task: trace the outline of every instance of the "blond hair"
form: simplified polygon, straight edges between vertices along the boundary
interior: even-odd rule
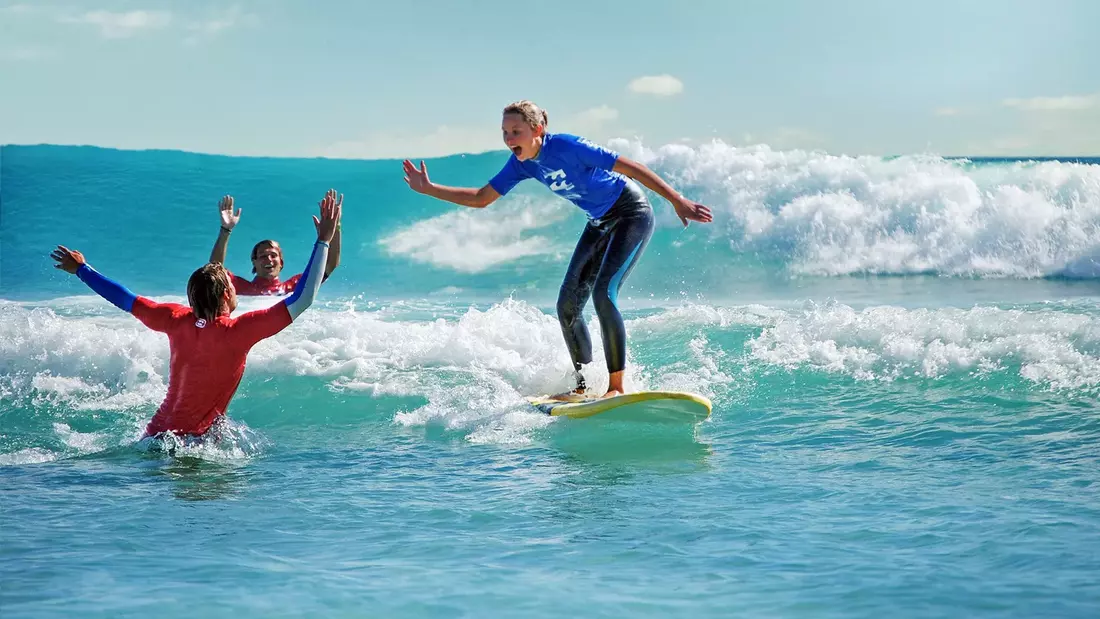
[[[533,128],[541,126],[545,128],[548,124],[548,113],[530,100],[521,100],[510,104],[504,108],[503,114],[517,114],[521,116],[527,124]]]
[[[189,279],[187,287],[188,300],[196,317],[211,322],[220,315],[224,298],[231,285],[228,273],[221,263],[209,263],[193,272]]]

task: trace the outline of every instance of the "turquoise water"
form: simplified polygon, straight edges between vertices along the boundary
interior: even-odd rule
[[[0,153],[0,609],[3,617],[456,617],[461,616],[1094,617],[1100,607],[1100,161],[968,161],[930,157],[856,158],[722,146],[647,148],[618,144],[715,209],[715,224],[679,230],[666,203],[655,200],[659,231],[620,297],[629,320],[631,386],[697,391],[713,399],[714,415],[699,427],[674,429],[549,419],[526,407],[522,397],[566,387],[570,366],[553,311],[555,292],[584,215],[537,186],[479,211],[444,205],[406,190],[398,162],[261,159],[68,147],[4,147]],[[313,233],[309,215],[330,185],[345,193],[344,261],[301,321],[255,348],[219,440],[169,456],[136,442],[165,391],[168,343],[49,265],[48,251],[61,242],[140,294],[181,302],[187,275],[205,260],[217,230],[217,198],[231,192],[245,212],[229,248],[229,268],[247,274],[249,248],[262,237],[281,240],[289,270],[304,264]],[[434,181],[474,186],[496,172],[502,153],[429,161]],[[591,384],[607,384],[605,371],[586,368]],[[247,299],[240,310],[262,307],[272,299]]]

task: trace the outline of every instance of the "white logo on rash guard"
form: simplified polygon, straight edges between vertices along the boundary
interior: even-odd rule
[[[207,323],[208,322],[204,319],[200,318],[195,322],[195,326],[200,329],[205,327]]]
[[[560,169],[546,174],[545,173],[544,178],[551,179],[555,181],[550,184],[549,187],[552,191],[558,192],[563,191],[569,191],[573,189],[574,185],[565,180],[566,176],[565,171]],[[556,179],[561,179],[560,181]]]

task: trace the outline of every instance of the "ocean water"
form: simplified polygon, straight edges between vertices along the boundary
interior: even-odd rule
[[[630,339],[628,384],[635,388],[692,390],[713,399],[713,417],[694,429],[548,419],[525,405],[523,397],[569,387],[570,364],[552,308],[583,214],[533,183],[484,210],[463,209],[414,194],[403,185],[399,162],[234,158],[161,151],[128,152],[87,147],[4,146],[0,162],[0,616],[21,617],[625,617],[1096,617],[1100,605],[1100,160],[968,160],[929,156],[855,157],[721,145],[661,147],[615,142],[716,212],[713,225],[679,227],[668,204],[654,197],[659,230],[621,294]],[[47,254],[58,243],[83,251],[92,265],[144,296],[183,302],[186,276],[205,261],[218,228],[217,199],[230,192],[244,212],[229,248],[228,267],[246,275],[251,244],[272,237],[283,244],[289,273],[303,267],[313,236],[310,215],[329,186],[345,193],[343,259],[317,304],[287,330],[253,348],[241,387],[214,439],[167,455],[137,441],[167,388],[168,343],[52,267]],[[501,166],[504,153],[429,160],[433,181],[479,186]],[[597,388],[607,384],[598,362],[585,373]],[[274,302],[252,298],[239,311]]]

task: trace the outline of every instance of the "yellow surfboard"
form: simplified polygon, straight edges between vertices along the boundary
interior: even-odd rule
[[[544,396],[527,398],[530,403],[545,414],[575,418],[585,418],[599,415],[604,419],[650,423],[698,423],[708,418],[711,413],[712,406],[709,399],[700,395],[686,392],[664,391],[642,391],[606,398],[594,398],[563,401]]]

